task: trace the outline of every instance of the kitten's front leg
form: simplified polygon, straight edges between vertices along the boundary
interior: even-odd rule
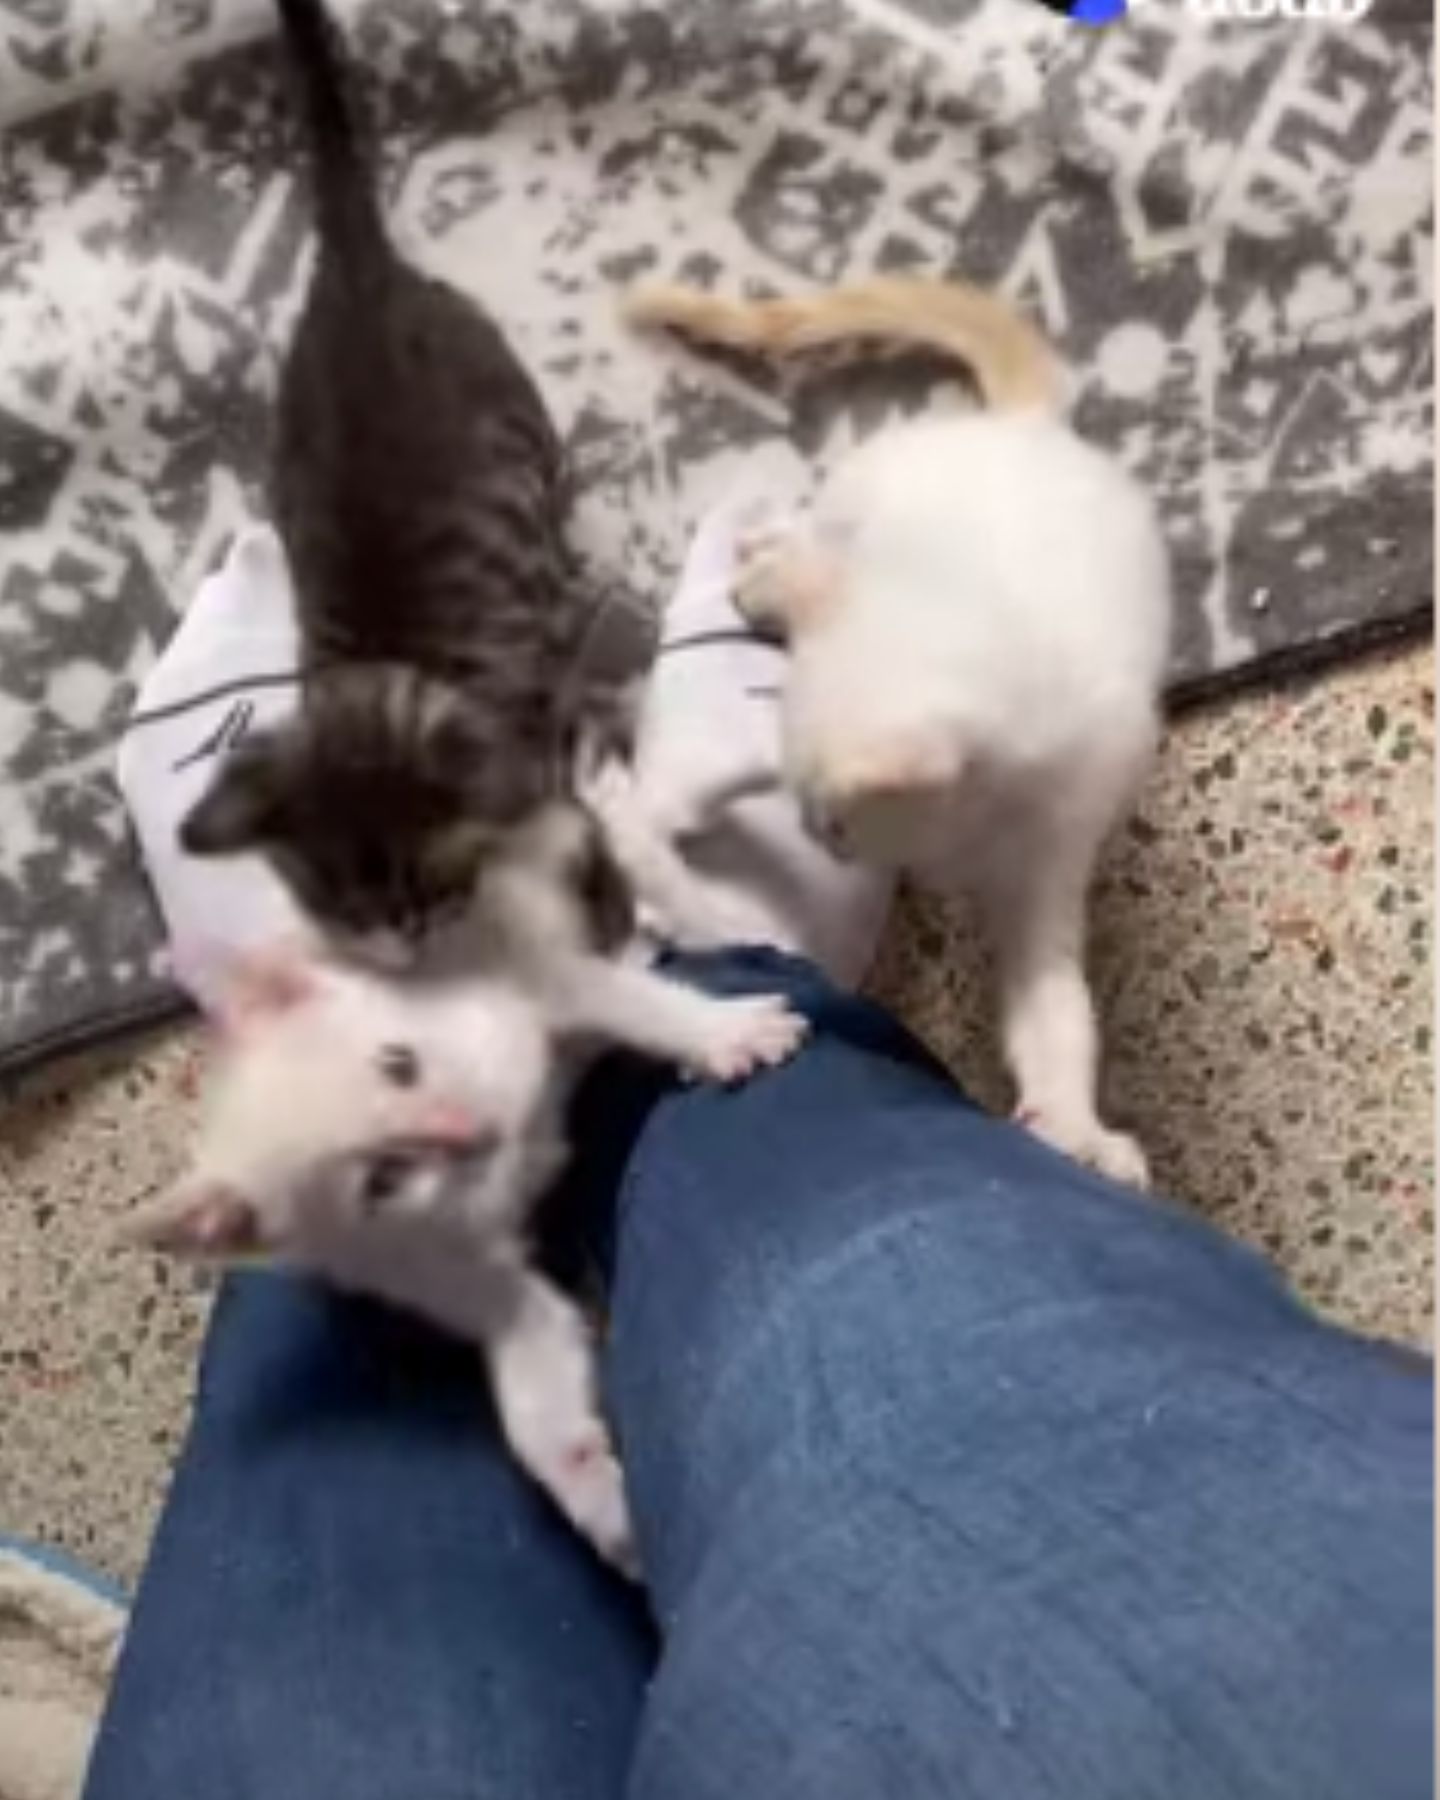
[[[738,545],[734,597],[737,608],[753,628],[788,639],[793,632],[819,620],[837,601],[842,575],[836,558],[818,542],[809,525],[762,525],[744,534]]]
[[[484,1343],[497,1408],[509,1443],[517,1459],[605,1560],[632,1578],[638,1578],[639,1566],[622,1473],[595,1397],[595,1360],[589,1335],[578,1308],[533,1269],[516,1268],[513,1303],[499,1310]]]
[[[779,994],[718,999],[647,969],[594,957],[574,957],[551,976],[552,994],[563,1023],[573,1030],[597,1034],[676,1063],[705,1078],[725,1083],[740,1081],[760,1069],[784,1062],[799,1049],[809,1027]]]
[[[786,1059],[800,1046],[808,1026],[780,995],[716,999],[634,964],[610,959],[583,948],[583,925],[574,899],[551,867],[519,855],[510,865],[490,875],[488,920],[529,987],[545,1001],[557,1031],[601,1036],[677,1063],[709,1078],[730,1083]]]

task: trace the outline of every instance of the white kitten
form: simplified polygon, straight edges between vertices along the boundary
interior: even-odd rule
[[[592,945],[593,925],[574,878],[590,846],[584,815],[558,806],[522,826],[490,876],[473,917],[435,947],[424,968],[403,975],[321,960],[312,946],[243,960],[220,991],[221,1051],[207,1089],[203,1126],[191,1173],[174,1191],[130,1220],[126,1235],[159,1251],[223,1261],[271,1260],[314,1271],[342,1287],[388,1299],[478,1343],[486,1358],[502,1423],[517,1457],[609,1561],[633,1570],[634,1555],[621,1478],[597,1404],[593,1355],[578,1309],[529,1264],[524,1238],[532,1205],[564,1164],[559,1112],[578,1063],[574,1043],[612,1038],[726,1083],[783,1060],[798,1048],[807,1026],[778,995],[715,998]]]
[[[1168,557],[1150,500],[1113,460],[1080,440],[1059,416],[1062,372],[1045,340],[998,299],[964,285],[890,279],[813,298],[736,304],[682,289],[644,290],[630,302],[631,316],[733,345],[783,352],[858,336],[894,338],[950,352],[971,366],[991,410],[923,418],[882,433],[850,455],[820,490],[809,525],[753,541],[737,597],[753,622],[780,630],[792,652],[784,704],[786,770],[817,833],[853,856],[908,870],[945,889],[962,883],[978,895],[999,951],[1005,1042],[1024,1122],[1062,1149],[1120,1179],[1143,1184],[1147,1168],[1138,1144],[1099,1120],[1097,1026],[1083,966],[1086,898],[1100,844],[1141,781],[1157,740],[1158,698],[1170,636]]]
[[[531,996],[501,980],[402,985],[285,955],[244,965],[233,981],[221,1016],[222,1038],[191,1173],[172,1192],[126,1221],[127,1237],[171,1254],[223,1261],[272,1261],[310,1270],[342,1287],[387,1299],[478,1343],[487,1362],[500,1418],[516,1457],[608,1560],[633,1572],[635,1559],[621,1475],[597,1402],[593,1352],[578,1308],[529,1264],[524,1236],[530,1207],[564,1160],[557,1115],[563,1095],[550,1022]]]

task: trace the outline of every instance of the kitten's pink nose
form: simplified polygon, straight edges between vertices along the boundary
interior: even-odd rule
[[[416,1122],[417,1135],[427,1141],[451,1148],[469,1150],[480,1149],[494,1140],[494,1129],[474,1109],[455,1102],[432,1101],[423,1105]]]

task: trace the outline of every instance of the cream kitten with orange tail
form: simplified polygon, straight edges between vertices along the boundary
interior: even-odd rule
[[[1103,1124],[1098,1111],[1098,1028],[1083,962],[1087,896],[1101,842],[1134,795],[1154,752],[1172,612],[1167,554],[1151,500],[1112,458],[1079,439],[1063,418],[1064,370],[1043,336],[999,298],[960,283],[889,279],[810,297],[744,303],[674,286],[642,288],[627,299],[628,317],[708,341],[779,356],[855,338],[921,345],[953,356],[971,370],[986,404],[982,411],[928,416],[885,431],[855,450],[822,486],[807,522],[752,539],[737,598],[752,623],[780,632],[791,650],[784,706],[784,764],[815,832],[848,854],[977,894],[999,954],[1005,1048],[1018,1090],[1017,1115],[1052,1144],[1116,1178],[1143,1185],[1148,1171],[1138,1143]]]

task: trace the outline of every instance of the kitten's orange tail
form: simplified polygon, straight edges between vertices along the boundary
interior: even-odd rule
[[[779,357],[847,341],[867,338],[935,350],[958,359],[973,373],[987,406],[995,410],[1064,410],[1065,374],[1058,355],[1037,327],[1000,297],[967,283],[890,276],[812,295],[760,300],[733,300],[681,285],[645,284],[629,291],[622,304],[626,318],[637,325],[671,328],[704,341]]]

